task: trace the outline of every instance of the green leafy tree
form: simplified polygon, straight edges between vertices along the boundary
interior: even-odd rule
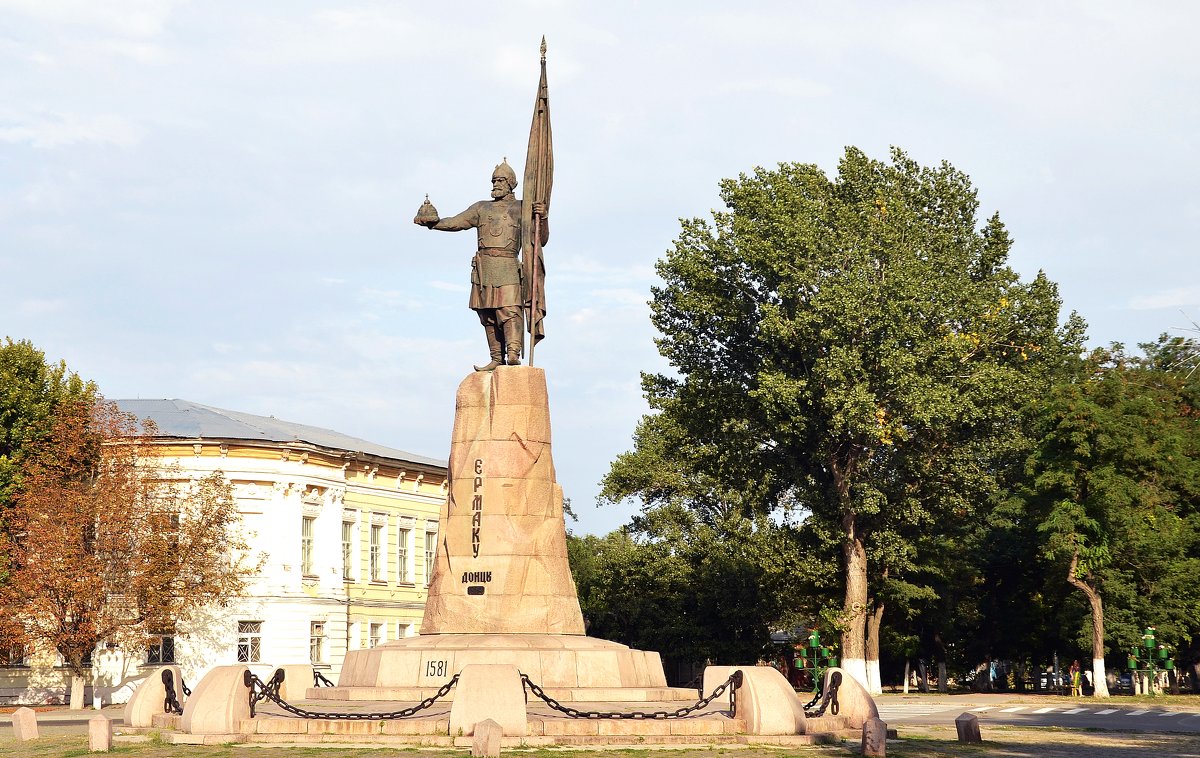
[[[679,508],[664,508],[635,521],[635,525],[603,536],[569,537],[568,551],[589,635],[661,652],[669,664],[734,663],[758,660],[769,654],[770,631],[788,623],[787,609],[793,608],[799,579],[794,543],[786,528],[765,521],[758,523],[735,517],[711,526],[700,521],[692,512]]]
[[[96,394],[96,385],[84,381],[75,373],[68,370],[65,363],[49,364],[43,353],[27,341],[14,341],[7,336],[0,345],[0,521],[20,484],[20,467],[29,450],[49,435],[58,408],[65,402],[92,399]]]
[[[881,594],[872,595],[868,577],[904,580],[915,558],[901,549],[913,534],[951,519],[969,519],[998,487],[997,465],[1027,445],[1016,410],[1042,389],[1082,339],[1082,323],[1074,317],[1060,329],[1057,288],[1042,275],[1024,283],[1006,264],[1011,241],[997,216],[979,225],[976,194],[967,176],[947,164],[923,168],[896,149],[886,163],[849,148],[832,179],[814,165],[786,164],[720,183],[725,208],[704,219],[685,220],[673,249],[656,266],[664,284],[654,289],[651,304],[659,351],[670,361],[674,374],[643,375],[643,386],[654,414],[638,425],[634,450],[617,460],[605,483],[608,498],[639,497],[650,506],[676,499],[709,508],[713,501],[748,515],[785,511],[808,520],[840,556],[842,652],[848,670],[865,683],[868,616],[877,630],[882,616]],[[629,475],[644,462],[650,478]],[[723,496],[696,502],[696,496],[714,492]]]
[[[1128,647],[1140,637],[1141,623],[1161,625],[1166,641],[1178,644],[1192,635],[1200,605],[1194,579],[1200,572],[1200,417],[1195,386],[1164,367],[1174,362],[1173,349],[1178,343],[1165,337],[1142,358],[1129,357],[1119,345],[1092,353],[1075,381],[1060,383],[1038,406],[1039,443],[1028,461],[1029,487],[1025,493],[1032,513],[1038,518],[1044,555],[1057,563],[1059,574],[1086,598],[1091,613],[1088,622],[1096,697],[1106,697],[1105,674],[1106,638],[1113,637],[1117,647]]]

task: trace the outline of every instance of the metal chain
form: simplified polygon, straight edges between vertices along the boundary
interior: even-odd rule
[[[174,678],[171,669],[164,669],[161,674],[161,679],[165,688],[164,711],[166,713],[183,714],[183,709],[177,698],[173,681]]]
[[[804,707],[806,717],[815,718],[823,716],[826,710],[829,709],[830,714],[836,716],[840,710],[837,694],[842,681],[842,672],[835,671],[830,675],[828,688],[823,694],[823,699],[819,708],[810,712],[809,709],[818,699],[822,697],[822,693],[818,693],[817,697]]]
[[[283,669],[277,669],[273,676],[265,683],[248,669],[244,673],[244,685],[250,689],[250,715],[254,718],[258,702],[265,699],[270,700],[287,712],[301,718],[349,720],[391,720],[409,717],[432,706],[435,702],[445,696],[456,684],[459,678],[457,673],[434,694],[412,707],[390,712],[358,713],[311,711],[299,708],[288,703],[279,696],[279,689],[284,679]]]
[[[806,712],[815,706],[820,700],[823,694],[822,690],[819,685],[814,696],[810,701],[803,706],[803,708]]]
[[[326,677],[319,671],[314,669],[314,687],[335,687],[334,683]]]
[[[714,689],[710,695],[697,701],[694,705],[678,709],[673,712],[661,711],[652,712],[582,711],[562,704],[548,695],[524,673],[520,674],[523,683],[534,696],[542,700],[553,709],[573,718],[602,719],[653,719],[657,720],[677,718],[681,718],[706,707],[715,699],[728,689],[730,701],[730,717],[736,716],[736,691],[742,684],[744,674],[738,669],[723,683]]]

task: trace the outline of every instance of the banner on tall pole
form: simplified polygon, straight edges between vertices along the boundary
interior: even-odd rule
[[[530,335],[530,363],[532,364],[534,347],[544,336],[544,321],[546,306],[544,289],[545,267],[541,241],[545,234],[546,216],[534,213],[535,204],[548,216],[553,179],[553,151],[546,71],[546,44],[544,36],[541,43],[541,65],[540,78],[536,94],[523,179],[524,187],[522,199],[522,257],[527,293],[525,299],[526,324]]]

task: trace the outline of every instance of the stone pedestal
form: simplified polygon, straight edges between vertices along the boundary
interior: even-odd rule
[[[545,374],[539,367],[506,366],[468,376],[458,389],[449,463],[450,493],[439,519],[439,544],[420,636],[347,653],[337,687],[309,689],[310,699],[419,699],[427,697],[468,664],[512,664],[558,700],[635,701],[695,699],[695,689],[667,688],[660,655],[585,636],[583,621],[567,558],[562,491],[555,478]]]
[[[436,564],[421,629],[421,635],[455,633],[584,634],[583,620],[567,559],[561,488],[556,481],[551,451],[551,430],[544,370],[536,367],[503,367],[470,375],[459,386],[449,462],[450,495],[440,518]]]

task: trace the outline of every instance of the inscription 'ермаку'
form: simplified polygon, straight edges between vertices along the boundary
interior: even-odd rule
[[[478,558],[480,550],[480,533],[483,499],[482,491],[483,485],[482,473],[483,469],[483,459],[476,459],[474,465],[475,478],[473,484],[472,513],[472,548],[473,558]]]

